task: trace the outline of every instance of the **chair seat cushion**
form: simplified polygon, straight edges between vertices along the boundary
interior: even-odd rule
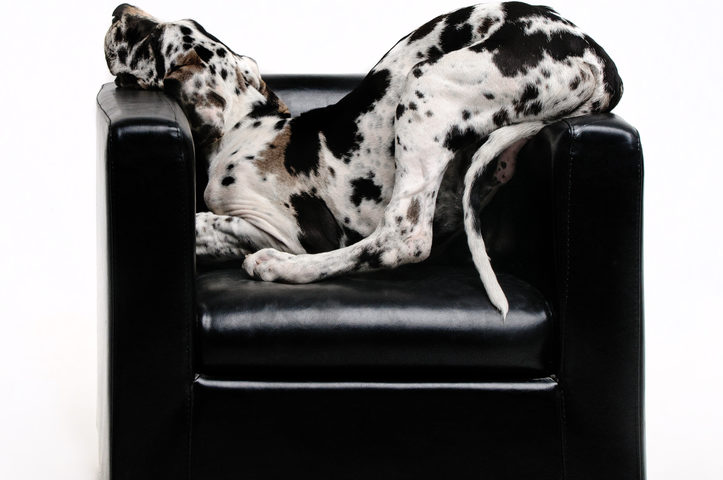
[[[455,266],[422,263],[393,270],[351,275],[306,285],[267,283],[251,279],[239,268],[218,269],[199,274],[197,281],[198,330],[196,346],[197,373],[225,374],[252,378],[258,374],[308,378],[310,373],[316,377],[332,376],[374,378],[395,376],[430,378],[442,370],[446,379],[456,371],[461,376],[494,374],[538,376],[549,374],[549,349],[553,336],[552,322],[546,301],[535,288],[513,276],[499,275],[500,283],[509,300],[510,310],[505,321],[488,300],[476,271],[471,265]]]

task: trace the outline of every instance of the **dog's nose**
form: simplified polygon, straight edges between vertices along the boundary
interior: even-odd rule
[[[113,12],[112,17],[112,23],[114,23],[121,19],[123,15],[130,15],[152,19],[153,17],[149,14],[142,10],[132,5],[124,3],[117,6]]]

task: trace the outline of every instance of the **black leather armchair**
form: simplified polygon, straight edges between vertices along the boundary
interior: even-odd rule
[[[101,354],[99,418],[103,473],[114,480],[177,479],[499,479],[640,480],[644,479],[641,235],[642,155],[637,131],[615,115],[595,115],[561,121],[545,128],[521,152],[515,176],[483,212],[488,248],[512,309],[505,323],[489,303],[472,265],[467,262],[462,239],[423,264],[297,286],[252,281],[235,265],[197,271],[194,255],[194,213],[199,205],[206,175],[202,159],[196,160],[188,123],[179,106],[161,92],[120,90],[108,84],[98,94],[100,349]],[[335,100],[353,87],[358,77],[270,76],[266,80],[295,113]]]

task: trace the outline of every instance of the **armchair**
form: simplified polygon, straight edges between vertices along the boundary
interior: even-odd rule
[[[236,264],[201,270],[194,258],[194,213],[203,208],[205,166],[195,153],[188,122],[177,104],[161,92],[118,89],[109,83],[98,94],[98,174],[100,394],[99,423],[103,477],[113,479],[383,479],[644,480],[641,234],[642,156],[638,132],[618,116],[607,114],[567,119],[548,126],[523,148],[514,177],[483,211],[487,248],[511,305],[505,323],[488,301],[473,266],[467,260],[463,238],[425,262],[395,270],[353,275],[308,285],[288,285],[251,281]],[[327,104],[353,88],[360,76],[265,76],[267,83],[295,113]]]

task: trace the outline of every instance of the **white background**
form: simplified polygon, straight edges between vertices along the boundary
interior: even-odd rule
[[[110,81],[103,58],[102,40],[116,2],[14,2],[4,6],[0,31],[2,82],[0,89],[0,203],[3,217],[0,241],[0,479],[94,479],[97,469],[95,421],[96,377],[95,274],[95,95],[102,82]],[[722,104],[720,2],[612,1],[550,0],[550,4],[593,36],[615,60],[625,83],[625,94],[616,112],[640,129],[646,161],[645,208],[645,281],[647,352],[647,443],[649,479],[723,479],[722,339],[721,312],[723,257],[721,221],[723,162],[720,150]],[[262,73],[365,73],[399,38],[436,15],[468,4],[449,0],[403,2],[390,0],[234,2],[183,0],[168,2],[148,0],[138,6],[164,20],[193,17],[237,51],[258,59]]]

